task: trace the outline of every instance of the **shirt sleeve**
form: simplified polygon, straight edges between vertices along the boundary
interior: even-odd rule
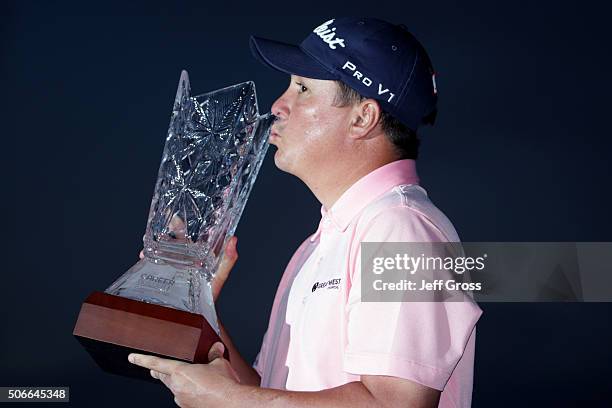
[[[265,356],[267,345],[267,338],[268,330],[265,331],[262,341],[262,344],[258,353],[252,365],[252,366],[261,378],[263,378],[263,374],[264,370],[263,364],[265,360]]]
[[[259,351],[254,361],[252,366],[261,378],[263,372],[260,365],[260,360],[261,350]]]
[[[458,302],[361,302],[361,252],[357,249],[354,269],[351,273],[351,283],[347,303],[347,340],[344,356],[344,371],[358,375],[383,375],[404,378],[438,390],[442,390],[463,354],[481,312],[477,304],[471,300]],[[363,231],[361,242],[430,242],[445,241],[444,235],[423,215],[409,207],[396,207],[373,219]]]

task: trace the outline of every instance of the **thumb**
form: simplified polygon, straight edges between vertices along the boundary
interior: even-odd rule
[[[216,275],[222,279],[220,280],[225,280],[235,263],[238,258],[237,247],[237,236],[232,236],[227,242],[224,249],[221,262],[218,268]]]
[[[220,342],[215,342],[212,346],[208,354],[208,357],[209,363],[216,359],[221,358],[222,360],[225,349],[225,346]]]

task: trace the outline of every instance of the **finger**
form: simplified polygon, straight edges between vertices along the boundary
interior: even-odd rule
[[[215,277],[219,277],[221,280],[225,280],[233,267],[238,258],[238,255],[236,247],[237,245],[237,237],[233,236],[227,241],[224,251],[223,256]]]
[[[174,214],[168,226],[169,231],[169,235],[174,238],[181,240],[185,240],[186,236],[186,228],[185,223],[181,217],[176,214]]]
[[[171,382],[172,376],[158,372],[154,370],[150,371],[152,379],[153,378],[159,380],[171,391],[173,392]]]
[[[152,369],[150,371],[151,377],[163,381],[161,382],[166,382],[164,381],[168,376],[169,378],[169,375],[161,373]]]
[[[139,254],[139,258],[142,259],[144,259],[144,252],[142,249]]]
[[[174,360],[166,359],[159,358],[154,356],[131,353],[128,357],[129,362],[136,365],[154,370],[162,374],[170,374],[177,368],[185,363]]]
[[[167,374],[164,374],[154,370],[150,370],[151,377],[159,380],[169,389],[174,393],[171,382],[172,378],[172,376]]]
[[[157,379],[159,379],[169,390],[173,392],[171,381],[172,380],[172,376],[167,374],[159,373],[157,373]]]
[[[237,259],[238,255],[237,250],[237,242],[238,238],[236,236],[232,236],[228,241],[225,248],[225,251],[224,255],[229,256],[227,257]]]
[[[227,242],[224,251],[222,261],[229,265],[229,270],[231,268],[238,258],[237,245],[237,240],[238,240],[236,236],[232,236]]]
[[[215,342],[217,343],[214,343],[209,351],[208,356],[209,363],[216,359],[221,358],[223,358],[223,354],[225,350],[225,346],[220,342]]]

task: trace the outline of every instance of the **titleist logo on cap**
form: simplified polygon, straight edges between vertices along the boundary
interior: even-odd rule
[[[334,27],[328,27],[334,22],[334,18],[316,27],[312,32],[316,34],[332,49],[337,49],[336,45],[339,45],[344,48],[345,46],[344,39],[340,38],[334,38],[336,35],[335,30],[337,29]]]

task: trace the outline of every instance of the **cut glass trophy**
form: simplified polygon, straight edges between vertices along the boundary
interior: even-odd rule
[[[221,260],[224,246],[228,238],[233,235],[268,148],[268,137],[274,118],[272,114],[259,115],[254,82],[246,82],[197,96],[191,96],[188,74],[183,70],[179,83],[144,237],[144,257],[125,273],[104,292],[95,292],[87,298],[81,309],[74,334],[103,369],[120,374],[150,379],[150,375],[127,363],[127,354],[133,350],[193,362],[206,362],[208,349],[220,336],[211,287],[211,281]]]

